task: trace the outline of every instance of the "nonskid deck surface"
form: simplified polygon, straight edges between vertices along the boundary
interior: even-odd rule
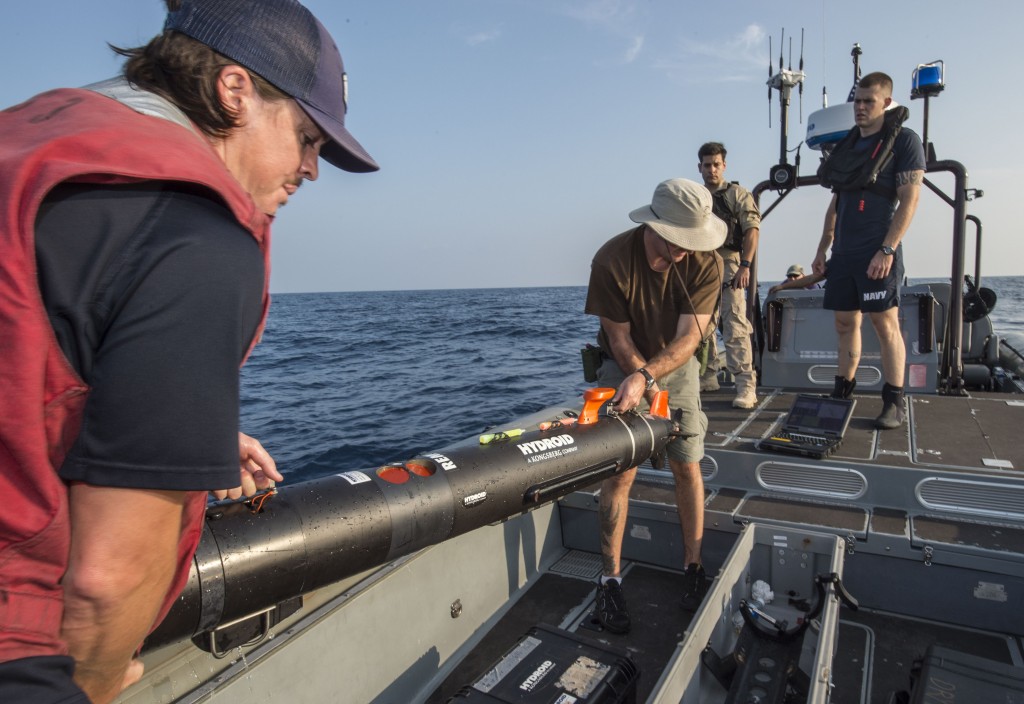
[[[701,471],[705,479],[704,563],[714,575],[732,546],[736,530],[751,522],[840,535],[847,544],[843,582],[862,607],[858,613],[842,607],[833,702],[888,703],[889,692],[909,689],[911,668],[932,644],[1024,668],[1018,604],[1024,577],[1024,452],[1017,441],[1024,408],[1016,397],[988,394],[959,398],[920,396],[910,397],[910,418],[903,430],[876,432],[872,421],[882,408],[877,394],[858,396],[856,412],[839,453],[823,461],[759,450],[756,441],[779,427],[796,394],[779,390],[759,389],[759,406],[749,411],[731,407],[732,389],[701,395],[710,426]],[[625,557],[671,569],[682,561],[672,475],[643,468],[631,492],[630,520],[623,545]],[[595,550],[597,486],[561,500],[565,545],[584,551]],[[661,672],[664,662],[640,663]],[[662,603],[671,608],[676,596],[666,594]]]
[[[883,431],[875,430],[873,421],[881,413],[882,405],[878,392],[854,393],[857,406],[841,447],[833,459],[901,466],[925,466],[951,472],[968,472],[972,470],[1024,472],[1024,447],[1019,429],[1024,423],[1024,396],[972,392],[970,396],[908,395],[908,423],[903,429]],[[709,421],[706,447],[743,451],[755,451],[757,442],[779,428],[794,399],[795,393],[767,388],[758,389],[759,405],[750,411],[731,407],[735,389],[724,385],[718,391],[702,393],[702,405]]]
[[[543,623],[576,633],[582,638],[628,654],[640,668],[637,702],[646,700],[693,617],[693,612],[684,610],[679,602],[682,580],[682,572],[633,563],[626,565],[623,585],[632,621],[631,633],[620,635],[604,632],[594,618],[593,610],[600,557],[590,553],[574,551],[544,574],[495,625],[478,645],[427,700],[427,704],[442,704],[463,686],[471,684],[503,655],[533,626]]]
[[[855,413],[838,452],[823,461],[757,449],[757,441],[780,426],[795,397],[791,392],[762,388],[758,407],[750,411],[732,408],[730,391],[725,388],[701,397],[710,424],[702,466],[710,520],[781,523],[834,532],[877,549],[912,551],[946,546],[953,551],[1024,563],[1024,446],[1019,429],[1024,421],[1024,402],[1019,397],[996,394],[976,394],[966,397],[910,395],[908,421],[903,429],[878,431],[872,422],[882,405],[877,395],[858,395]],[[671,503],[669,492],[662,491],[661,503]]]
[[[533,626],[544,624],[561,628],[603,645],[627,653],[640,668],[636,701],[645,703],[695,615],[679,605],[681,572],[634,562],[628,564],[623,585],[633,623],[631,631],[623,636],[604,632],[592,620],[596,577],[561,572],[564,562],[599,564],[599,556],[574,550],[535,582],[428,698],[426,704],[443,704],[462,687],[471,684],[484,673]],[[891,692],[909,689],[913,665],[934,644],[1019,667],[1024,661],[1020,639],[1012,637],[863,609],[855,612],[843,606],[841,614],[837,651],[834,660],[833,704],[885,704]]]
[[[833,693],[830,704],[888,704],[892,692],[910,690],[913,670],[930,646],[942,646],[955,651],[1018,667],[1023,663],[1020,639],[997,634],[953,627],[925,620],[906,618],[865,609],[854,611],[844,608],[840,624],[837,652],[833,660]]]

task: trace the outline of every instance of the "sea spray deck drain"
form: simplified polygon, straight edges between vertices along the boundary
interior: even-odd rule
[[[595,554],[574,550],[567,554],[551,567],[549,572],[566,576],[581,578],[587,580],[596,580],[601,573],[601,557]]]

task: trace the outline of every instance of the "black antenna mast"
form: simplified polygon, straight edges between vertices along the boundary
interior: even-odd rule
[[[793,86],[798,86],[801,105],[801,121],[802,119],[802,92],[805,75],[803,71],[803,30],[802,32],[800,63],[800,69],[795,72],[792,68],[792,48],[790,44],[790,67],[784,69],[783,52],[780,46],[779,69],[777,73],[770,76],[767,82],[769,89],[769,115],[770,117],[771,90],[779,90],[780,112],[780,162],[770,170],[770,182],[773,189],[780,190],[787,190],[795,187],[798,170],[787,162],[788,142],[788,120]],[[785,44],[784,28],[782,34],[782,43]]]
[[[804,30],[802,27],[801,32],[801,37],[800,54],[798,70],[799,74],[804,75],[804,59],[803,55],[804,43]],[[802,125],[802,98],[804,87],[804,82],[801,80],[798,85],[799,101],[799,121]]]
[[[855,43],[851,50],[851,54],[853,65],[853,84],[848,98],[848,102],[853,100],[856,89],[859,84],[861,78],[860,57],[863,52],[859,43]]]
[[[773,74],[771,37],[769,34],[769,53],[768,74],[769,78],[767,92],[768,90],[768,105],[769,129],[772,125],[771,118],[771,103],[772,93],[771,78]]]

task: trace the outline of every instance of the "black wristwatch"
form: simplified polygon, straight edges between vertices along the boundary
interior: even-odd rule
[[[880,251],[887,256],[891,256],[895,254],[895,248],[885,245],[880,247]]]
[[[740,262],[740,266],[743,267],[750,268],[751,266],[751,261],[749,260],[743,260]]]
[[[656,382],[655,378],[644,368],[637,369],[637,373],[641,374],[646,380],[645,391],[651,389]]]

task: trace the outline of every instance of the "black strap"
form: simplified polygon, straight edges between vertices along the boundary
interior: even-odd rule
[[[847,191],[870,191],[892,200],[896,198],[896,189],[883,187],[877,183],[878,175],[893,161],[895,143],[910,112],[905,106],[898,106],[885,113],[883,125],[875,143],[867,150],[858,150],[854,148],[860,138],[860,128],[855,126],[837,143],[823,160],[817,172],[820,183],[834,192]]]

